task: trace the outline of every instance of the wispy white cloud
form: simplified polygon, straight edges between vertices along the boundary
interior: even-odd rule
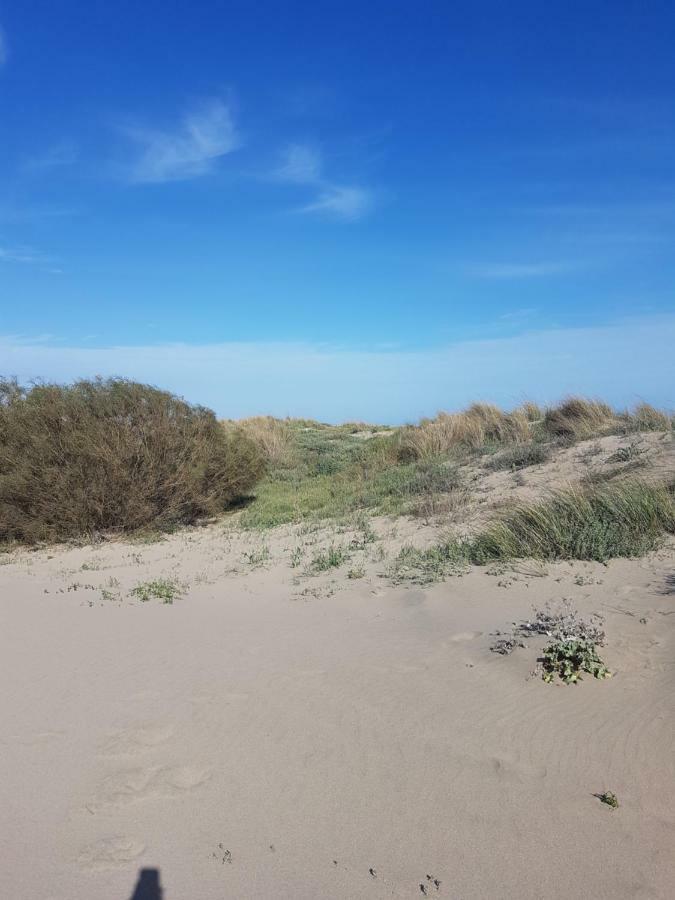
[[[515,309],[503,314],[498,317],[502,320],[521,320],[529,318],[539,311],[535,308],[530,307],[524,308]]]
[[[203,103],[184,116],[178,128],[172,131],[165,131],[143,128],[125,129],[127,135],[139,148],[139,155],[133,162],[128,172],[129,180],[138,183],[157,183],[195,178],[211,173],[219,159],[237,149],[242,142],[236,126],[230,106],[221,100],[212,100]]]
[[[564,274],[577,268],[575,264],[564,261],[552,261],[548,262],[524,263],[487,263],[469,267],[469,273],[476,277],[490,279],[522,279],[542,277],[552,275]]]
[[[305,416],[330,421],[354,419],[400,422],[445,409],[457,409],[479,398],[510,406],[527,397],[546,403],[572,392],[599,395],[620,406],[644,399],[671,409],[675,402],[675,358],[671,351],[675,341],[675,314],[618,320],[598,326],[532,330],[504,338],[458,341],[441,347],[413,350],[376,348],[363,350],[304,343],[214,343],[202,345],[168,344],[138,346],[90,346],[0,337],[0,356],[4,373],[15,374],[24,382],[37,377],[60,381],[82,377],[120,375],[159,385],[214,408],[221,416],[241,416],[258,413]],[[230,385],[224,396],[221,385]]]
[[[0,28],[0,66],[4,65],[7,61],[9,53],[8,50],[8,45],[4,30],[3,30],[1,25]]]
[[[281,164],[274,173],[275,179],[294,184],[309,186],[315,189],[315,197],[309,202],[295,209],[296,213],[324,215],[348,221],[353,221],[361,218],[373,209],[374,201],[372,191],[362,187],[338,184],[325,177],[323,160],[319,151],[310,145],[295,143],[285,148]]]
[[[39,251],[27,246],[0,246],[0,263],[24,265],[37,266],[53,274],[61,274],[61,269],[59,269],[55,260]]]
[[[48,170],[72,165],[77,161],[79,153],[77,146],[73,141],[67,140],[63,140],[53,145],[40,154],[25,161],[23,168],[27,171],[37,171]]]
[[[322,161],[321,156],[317,149],[305,144],[292,143],[285,148],[282,158],[282,163],[274,174],[279,180],[300,184],[316,184],[322,181]]]
[[[330,186],[320,192],[319,196],[312,202],[297,210],[303,213],[322,213],[334,216],[346,220],[356,220],[362,218],[372,209],[373,203],[372,193],[362,188],[353,187]]]

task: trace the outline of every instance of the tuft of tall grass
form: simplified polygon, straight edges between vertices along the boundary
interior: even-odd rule
[[[288,421],[270,416],[257,416],[239,420],[234,422],[229,420],[222,424],[227,428],[240,428],[257,446],[269,466],[279,466],[288,465],[291,461],[295,444],[293,432]]]
[[[585,488],[570,488],[555,493],[543,502],[518,506],[505,513],[501,519],[481,532],[467,545],[466,552],[471,561],[478,563],[515,558],[534,558],[546,560],[573,559],[605,561],[611,558],[639,556],[658,546],[665,532],[675,533],[675,503],[672,488],[639,480],[633,480]]]
[[[487,444],[506,444],[529,440],[531,436],[530,425],[526,415],[521,409],[507,414],[492,404],[474,404],[464,411],[452,414],[441,413],[434,419],[423,419],[419,425],[402,428],[398,436],[399,456],[402,460],[413,460],[426,459],[446,455],[456,449],[475,450]]]
[[[602,402],[579,397],[569,397],[559,405],[547,410],[543,419],[543,427],[546,432],[554,437],[565,438],[573,440],[581,440],[609,432],[617,423],[617,416],[610,406]]]
[[[264,462],[254,443],[238,428],[223,429],[210,410],[189,404],[175,396],[152,387],[121,379],[98,380],[65,385],[40,384],[27,389],[10,380],[0,381],[0,540],[38,541],[67,539],[111,530],[132,531],[145,527],[164,528],[220,513],[236,499],[250,490],[264,471]]]
[[[664,412],[659,410],[647,403],[640,403],[634,408],[631,418],[634,429],[638,431],[670,431],[675,423],[675,419]]]

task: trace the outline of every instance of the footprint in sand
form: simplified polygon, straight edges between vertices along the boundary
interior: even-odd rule
[[[170,724],[158,723],[125,729],[112,733],[101,749],[102,753],[106,755],[134,755],[142,750],[155,748],[169,741],[173,735],[175,728]]]
[[[178,767],[152,767],[121,771],[104,779],[91,801],[86,805],[90,812],[94,812],[151,799],[173,799],[194,790],[206,782],[211,777],[211,770],[192,766],[180,766]]]
[[[450,641],[455,642],[461,642],[470,641],[482,636],[483,632],[479,631],[466,631],[464,632],[460,632],[455,634],[450,637]]]
[[[489,761],[491,768],[498,779],[516,783],[521,783],[535,779],[542,779],[546,777],[548,769],[544,766],[526,766],[515,763],[511,760],[497,757],[492,757]]]
[[[80,865],[89,868],[95,868],[121,865],[137,859],[145,850],[145,844],[125,836],[117,835],[99,840],[83,848],[78,858]]]

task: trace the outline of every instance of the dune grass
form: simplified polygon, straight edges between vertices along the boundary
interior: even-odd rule
[[[255,497],[240,518],[244,527],[265,527],[311,519],[344,518],[360,508],[391,515],[410,514],[425,517],[452,516],[465,505],[468,493],[458,474],[458,468],[481,454],[490,454],[485,468],[514,470],[548,461],[555,448],[591,436],[647,430],[671,431],[670,416],[642,403],[632,413],[615,411],[598,401],[572,397],[547,410],[529,401],[510,413],[489,404],[474,404],[460,413],[440,413],[437,417],[397,429],[353,423],[333,427],[310,420],[280,420],[267,417],[245,420],[243,426],[269,462],[269,473],[256,490]]]
[[[659,547],[667,533],[675,534],[675,492],[672,485],[657,485],[636,479],[586,488],[573,488],[553,493],[543,502],[516,506],[471,538],[460,540],[452,538],[424,550],[404,547],[390,568],[389,575],[395,581],[407,580],[424,583],[439,580],[469,563],[480,564],[525,558],[545,561],[568,560],[587,560],[605,562],[613,558],[628,558],[640,556]]]
[[[554,493],[543,502],[515,507],[473,539],[467,549],[469,560],[479,563],[516,558],[534,558],[544,560],[571,559],[605,561],[612,558],[638,556],[656,548],[661,542],[664,532],[675,533],[675,505],[672,488],[636,480],[631,480],[585,488],[572,488]]]

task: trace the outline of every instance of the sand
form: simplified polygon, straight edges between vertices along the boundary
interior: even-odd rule
[[[366,576],[348,579],[349,563],[331,573],[311,577],[292,557],[351,536],[326,529],[278,528],[264,537],[221,524],[180,532],[157,544],[106,543],[99,546],[14,552],[0,566],[2,714],[1,810],[3,849],[0,896],[20,900],[128,900],[142,870],[158,870],[164,900],[244,898],[477,898],[665,898],[675,896],[675,586],[672,548],[638,561],[478,569],[431,586],[395,586],[382,576],[388,556],[406,540],[430,540],[420,522],[376,520],[377,541],[357,553]],[[603,655],[615,675],[609,680],[547,685],[534,670],[542,638],[504,658],[489,651],[493,632],[530,615],[533,606],[570,597],[581,614],[602,613],[608,638]],[[180,578],[186,590],[172,604],[134,599],[133,585],[157,577]],[[613,811],[593,795],[615,791],[621,806]]]

